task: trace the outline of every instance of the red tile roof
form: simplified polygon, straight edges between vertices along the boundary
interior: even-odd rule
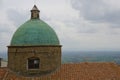
[[[120,66],[117,65],[113,63],[90,63],[85,62],[85,63],[69,64],[65,64],[61,65],[61,68],[54,72],[50,74],[38,77],[22,77],[24,76],[17,75],[11,72],[6,68],[0,68],[0,80],[120,80]]]

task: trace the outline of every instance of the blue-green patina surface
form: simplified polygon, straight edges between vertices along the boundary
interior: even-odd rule
[[[41,45],[59,45],[59,40],[56,34],[52,28],[47,24],[41,20],[37,19],[32,19],[28,21],[19,27],[13,36],[12,40],[11,41],[11,46],[31,46],[36,45],[34,46]]]

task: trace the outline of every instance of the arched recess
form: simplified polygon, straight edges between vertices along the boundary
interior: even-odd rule
[[[39,69],[40,61],[41,60],[37,57],[31,57],[29,58],[28,59],[28,69]]]

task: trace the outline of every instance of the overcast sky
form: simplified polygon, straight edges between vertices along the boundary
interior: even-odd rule
[[[56,32],[57,33],[61,43],[62,46],[63,44],[63,51],[94,51],[98,50],[107,51],[119,51],[120,49],[120,0],[36,0],[36,2],[33,1],[35,0],[0,0],[0,52],[7,52],[7,47],[5,46],[9,46],[12,36],[18,27],[25,22],[30,19],[30,12],[35,2],[40,11],[40,16],[42,20],[43,20],[51,26]]]

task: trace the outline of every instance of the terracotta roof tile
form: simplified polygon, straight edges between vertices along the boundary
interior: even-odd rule
[[[38,77],[27,77],[19,76],[13,73],[9,72],[7,68],[1,68],[0,71],[0,80],[2,80],[4,77],[4,80],[120,80],[120,66],[117,65],[113,63],[89,63],[85,62],[87,63],[70,64],[62,64],[60,68],[61,69],[59,69],[56,71],[48,75],[46,75]],[[4,75],[7,74],[6,76]]]

